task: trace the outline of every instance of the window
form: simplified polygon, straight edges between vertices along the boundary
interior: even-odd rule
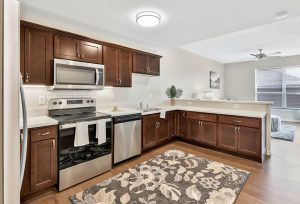
[[[286,67],[282,68],[262,69],[256,69],[256,101],[273,101],[273,108],[287,108],[291,109],[300,108],[300,67]]]

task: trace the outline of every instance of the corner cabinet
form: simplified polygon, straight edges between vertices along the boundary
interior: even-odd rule
[[[53,82],[53,76],[52,78],[53,72],[52,64],[53,56],[53,34],[44,30],[32,27],[26,26],[21,26],[20,35],[20,70],[23,80],[24,84],[36,84],[51,85]]]
[[[105,85],[107,86],[124,87],[131,87],[132,85],[132,52],[128,50],[114,47],[104,46],[103,47],[103,59],[105,67]]]
[[[150,75],[159,76],[160,74],[160,56],[147,54],[140,52],[134,52],[133,55],[133,73],[136,73]]]
[[[53,126],[50,126],[38,128],[34,128],[29,130],[29,141],[27,157],[24,178],[21,191],[21,197],[24,197],[39,191],[55,185],[57,182],[57,171],[58,173],[57,164],[57,125]]]
[[[86,62],[103,64],[102,63],[102,45],[96,43],[85,41],[70,37],[62,35],[55,35],[54,38],[54,56],[55,58],[59,58],[73,60]]]

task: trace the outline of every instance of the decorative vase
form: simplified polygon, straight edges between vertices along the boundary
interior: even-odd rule
[[[175,98],[171,98],[171,106],[175,106]]]

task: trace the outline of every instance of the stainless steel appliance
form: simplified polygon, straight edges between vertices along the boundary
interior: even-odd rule
[[[114,164],[118,163],[127,159],[141,154],[141,114],[134,114],[130,115],[114,117],[113,119],[114,127]]]
[[[92,89],[104,89],[104,65],[67,60],[63,59],[54,59],[54,85],[49,89],[83,89],[87,90]]]
[[[58,150],[59,159],[58,166],[59,171],[58,174],[58,190],[60,191],[110,170],[112,166],[112,120],[110,115],[96,112],[96,98],[71,98],[69,99],[50,99],[48,102],[49,111],[49,116],[59,121]],[[82,146],[74,146],[75,133],[77,124],[78,123],[83,121],[88,123],[88,130],[89,144]],[[106,129],[106,142],[102,144],[98,144],[97,133],[98,129],[96,125],[99,120],[104,120],[106,125],[104,126]]]

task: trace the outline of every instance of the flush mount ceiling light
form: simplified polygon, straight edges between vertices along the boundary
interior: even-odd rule
[[[275,14],[275,18],[276,20],[280,20],[284,19],[288,17],[288,11],[282,11],[280,12],[279,12]]]
[[[161,15],[159,13],[151,11],[141,11],[143,12],[139,12],[136,16],[136,21],[139,25],[147,27],[152,27],[158,25],[161,21]]]

